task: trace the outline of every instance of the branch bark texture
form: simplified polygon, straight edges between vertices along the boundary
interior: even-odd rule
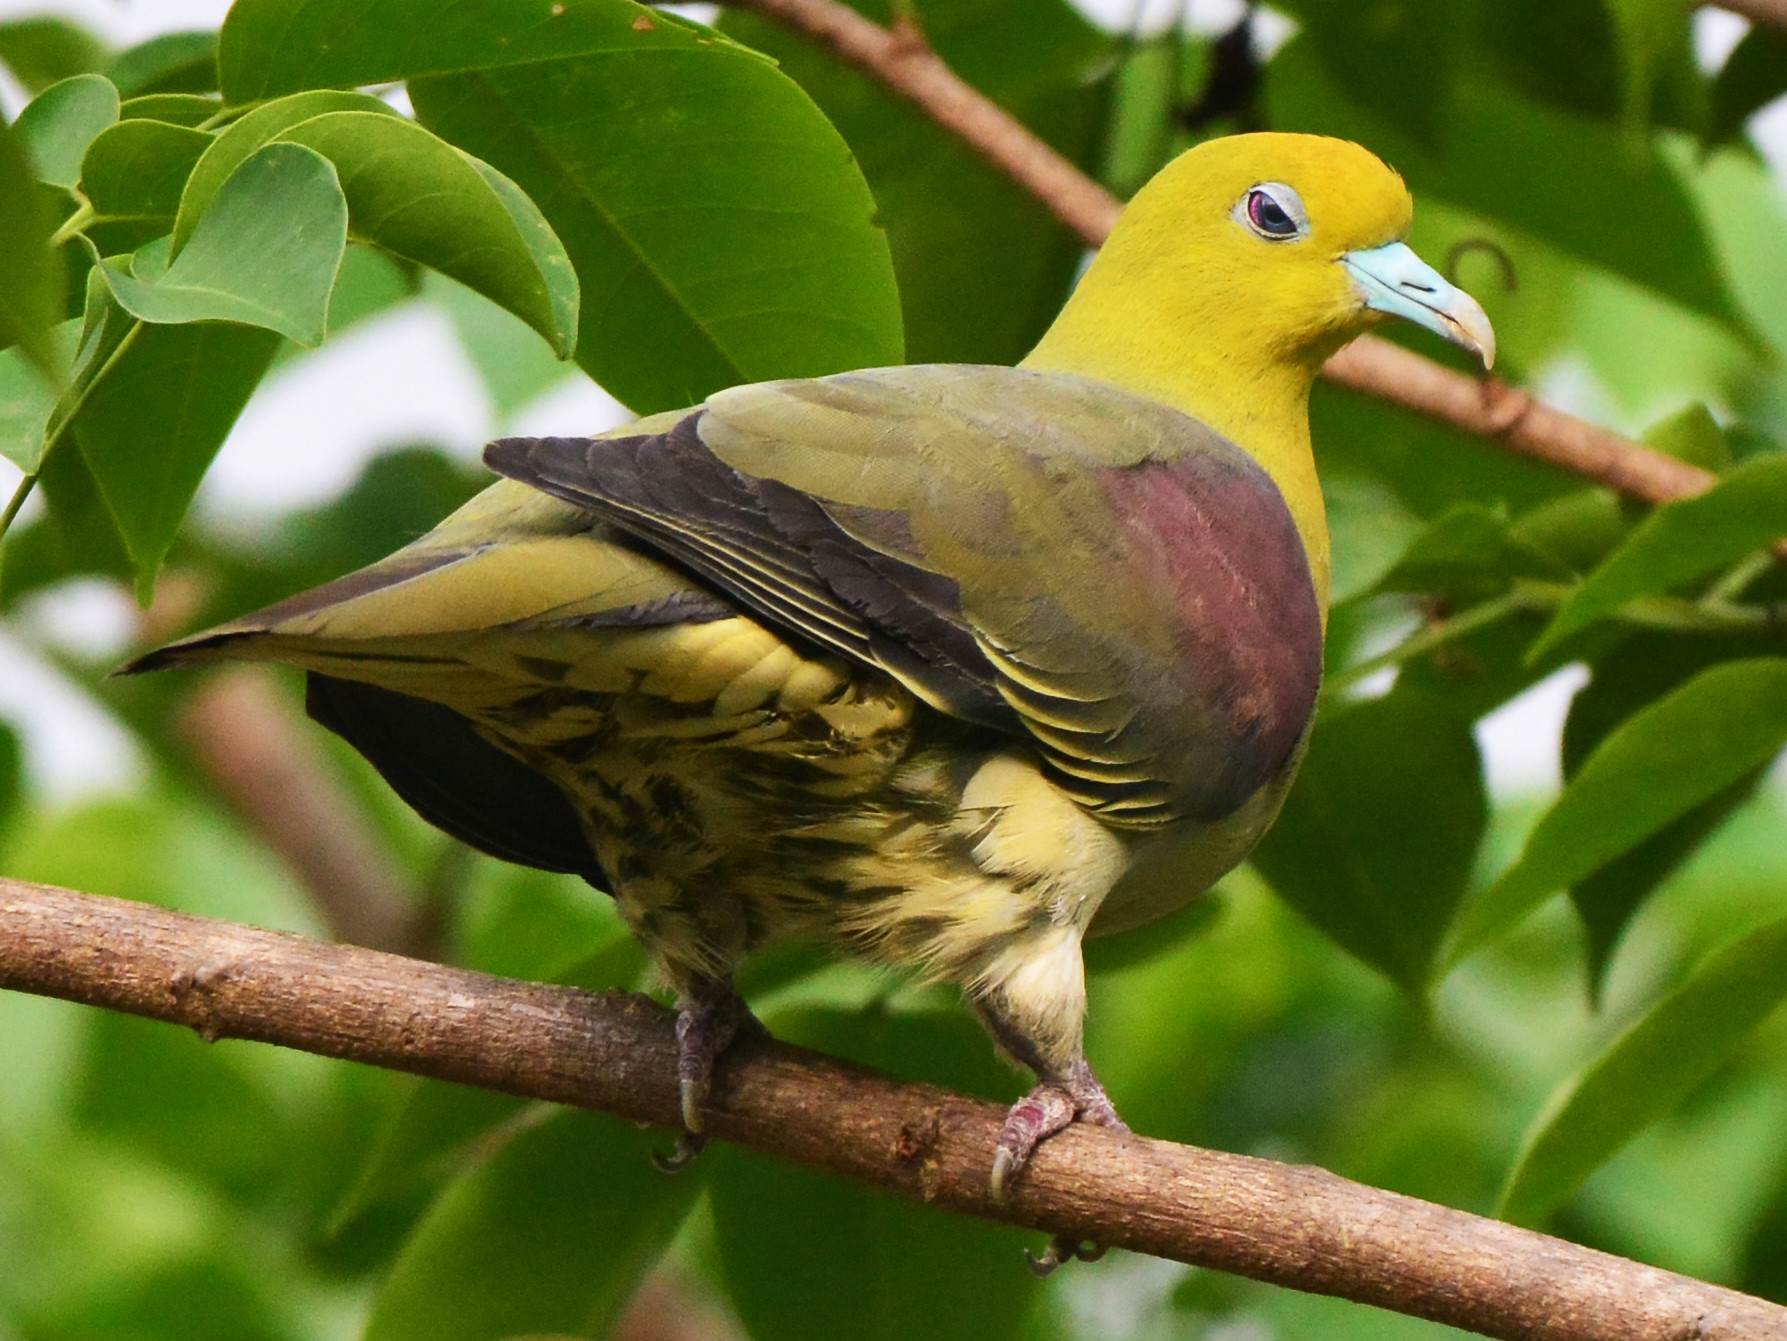
[[[1381,1307],[1519,1341],[1787,1341],[1787,1311],[1758,1299],[1458,1211],[1352,1183],[1323,1171],[1076,1126],[1040,1151],[1008,1205],[991,1198],[986,1180],[1004,1111],[997,1105],[886,1077],[784,1044],[748,1041],[723,1060],[710,1112],[714,1135],[958,1212],[1078,1237]],[[112,899],[0,879],[0,985],[186,1025],[208,1039],[245,1038],[666,1125],[678,1114],[671,1016],[646,998],[525,983]]]
[[[1544,404],[1496,379],[1475,380],[1382,339],[1366,336],[1356,341],[1327,365],[1323,374],[1336,383],[1388,401],[1464,431],[1497,440],[1513,450],[1655,504],[1708,490],[1717,477]],[[1029,191],[1092,248],[1103,244],[1121,209],[1121,202],[1003,109],[964,81],[911,28],[882,28],[838,0],[730,0],[737,7],[758,12],[800,30],[905,97]],[[1757,19],[1776,9],[1787,15],[1787,0],[1733,0],[1729,8]],[[1776,552],[1787,558],[1787,541]]]

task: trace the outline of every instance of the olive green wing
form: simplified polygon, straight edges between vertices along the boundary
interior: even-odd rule
[[[667,428],[588,439],[505,440],[486,452],[492,467],[592,512],[788,632],[890,672],[939,710],[1033,740],[1061,786],[1113,822],[1142,825],[1230,813],[1285,765],[1308,719],[1320,677],[1321,619],[1301,542],[1274,484],[1240,449],[1171,408],[1087,379],[1027,370],[951,365],[880,370],[732,389]]]

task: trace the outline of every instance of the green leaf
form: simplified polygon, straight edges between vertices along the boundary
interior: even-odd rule
[[[210,93],[218,90],[217,59],[218,34],[210,29],[161,34],[119,54],[108,72],[122,93],[129,97],[158,93]]]
[[[1083,242],[1032,195],[886,85],[783,23],[739,9],[727,9],[721,29],[769,56],[810,95],[846,139],[871,187],[898,274],[908,361],[1015,363],[1032,348],[1064,302],[1084,254]],[[1084,169],[1097,173],[1111,98],[1112,41],[1062,0],[920,0],[914,16],[929,45],[967,81]],[[879,23],[889,19],[889,6],[869,0],[856,6]]]
[[[1687,191],[1650,143],[1637,141],[1617,127],[1536,104],[1480,76],[1460,76],[1436,149],[1353,103],[1328,78],[1306,39],[1293,39],[1267,68],[1268,105],[1275,127],[1336,135],[1366,143],[1397,167],[1417,196],[1428,194],[1525,231],[1592,265],[1600,266],[1723,324],[1746,339],[1755,339],[1753,325],[1738,307],[1716,262],[1704,226]],[[1583,199],[1619,200],[1625,217],[1643,226],[1608,229],[1595,211],[1580,208]]]
[[[221,100],[213,96],[181,93],[156,93],[125,99],[120,108],[120,120],[141,119],[154,120],[195,129],[216,117],[222,108]]]
[[[641,413],[685,406],[727,386],[779,377],[804,377],[901,360],[899,300],[886,239],[872,223],[873,201],[843,142],[799,89],[762,59],[724,42],[702,47],[691,39],[685,50],[616,51],[525,71],[499,71],[411,81],[412,98],[423,123],[509,174],[539,204],[575,264],[583,295],[578,364],[616,397]]]
[[[1727,660],[1769,652],[1769,635],[1722,637],[1636,631],[1623,636],[1593,662],[1590,682],[1572,697],[1561,740],[1564,778],[1574,778],[1595,749],[1628,718],[1705,670]],[[1754,790],[1763,770],[1757,769],[1660,829],[1573,886],[1569,893],[1586,930],[1591,982],[1603,981],[1616,943],[1635,912]]]
[[[1612,554],[1578,586],[1533,647],[1531,655],[1538,658],[1575,633],[1608,616],[1634,598],[1660,593],[1727,566],[1787,534],[1787,454],[1757,457],[1731,470],[1709,492],[1658,507]]]
[[[1736,47],[1712,84],[1711,106],[1705,138],[1708,144],[1720,144],[1740,137],[1751,115],[1787,91],[1787,31],[1765,22],[1754,25]]]
[[[102,276],[121,306],[146,322],[169,324],[203,321],[232,321],[276,331],[301,344],[315,345],[323,339],[329,297],[346,245],[348,210],[334,168],[323,155],[298,145],[276,144],[257,149],[229,178],[205,212],[189,242],[163,274],[149,283],[113,260],[103,262]]]
[[[1442,593],[1466,599],[1477,599],[1505,590],[1511,580],[1520,577],[1551,579],[1567,576],[1567,570],[1543,552],[1519,538],[1503,511],[1474,503],[1460,503],[1447,510],[1410,543],[1377,587],[1378,591],[1408,593]]]
[[[368,1148],[358,1174],[329,1218],[334,1233],[374,1208],[435,1182],[459,1175],[488,1156],[491,1134],[528,1108],[526,1100],[482,1089],[417,1078],[406,1083],[374,1143]]]
[[[57,17],[38,16],[0,23],[0,62],[9,68],[27,93],[35,95],[56,82],[81,74],[98,71],[106,62],[107,52],[104,44],[98,37],[73,22]]]
[[[593,54],[686,50],[692,43],[740,49],[697,24],[628,0],[564,0],[549,7],[524,8],[506,0],[316,0],[296,9],[286,0],[241,0],[232,6],[221,31],[218,56],[222,90],[232,106],[308,89],[349,88],[427,75],[534,66]],[[403,33],[403,42],[391,41],[392,33]]]
[[[83,461],[138,572],[138,595],[146,601],[157,570],[212,458],[278,349],[279,337],[274,331],[232,323],[199,321],[178,325],[154,325],[133,321],[119,308],[109,309],[91,384],[80,389],[81,403],[70,424]],[[69,454],[59,451],[51,454],[52,463]]]
[[[1041,1247],[1039,1239],[1006,1228],[953,1216],[888,1193],[740,1149],[729,1147],[710,1150],[709,1195],[721,1268],[729,1297],[753,1341],[802,1341],[816,1337],[847,1337],[864,1341],[910,1341],[914,1338],[971,1337],[986,1341],[1015,1336],[1038,1293],[1022,1269],[1021,1249]],[[890,1013],[874,1009],[848,1011],[811,1009],[785,1015],[774,1022],[777,1036],[904,1074],[984,1093],[990,1082],[1009,1086],[980,1031],[958,1010]]]
[[[373,100],[355,95],[310,92],[259,108],[221,137],[191,177],[173,236],[177,253],[239,155],[259,142],[303,144],[323,154],[336,166],[355,238],[450,276],[521,317],[567,359],[574,348],[577,327],[578,279],[559,241],[531,201],[505,177]],[[350,108],[328,107],[352,97]]]
[[[0,454],[28,474],[37,471],[45,449],[48,427],[58,396],[39,371],[25,356],[21,347],[0,351]],[[65,323],[53,333],[61,355],[57,366],[65,366],[78,345],[81,321],[74,320]]]
[[[616,396],[641,411],[681,407],[732,384],[900,361],[899,296],[885,239],[873,224],[874,202],[842,139],[798,87],[765,59],[698,25],[622,0],[568,0],[545,17],[500,0],[453,0],[445,9],[416,0],[322,0],[296,11],[274,0],[244,0],[225,23],[220,56],[226,94],[239,103],[290,91],[406,78],[422,124],[503,172],[538,204],[575,265],[583,293],[578,361]],[[392,30],[411,35],[402,45],[383,39]]]
[[[1628,124],[1641,128],[1649,119],[1654,88],[1668,58],[1690,44],[1688,0],[1605,0],[1615,25],[1622,61],[1622,100]]]
[[[1563,1203],[1598,1166],[1642,1130],[1672,1110],[1717,1072],[1744,1038],[1787,997],[1787,919],[1763,925],[1706,958],[1681,985],[1625,1030],[1605,1051],[1555,1095],[1529,1135],[1503,1196],[1500,1215],[1516,1223],[1537,1224]]]
[[[256,151],[279,138],[282,133],[303,122],[331,112],[358,111],[400,120],[400,113],[379,99],[353,91],[317,90],[281,98],[252,109],[217,134],[200,163],[192,171],[173,233],[173,252],[184,248],[206,207],[238,167]]]
[[[170,232],[189,173],[213,142],[211,134],[153,119],[122,120],[101,134],[88,150],[83,164],[81,187],[96,215],[84,231],[102,256],[128,252]]]
[[[1646,429],[1643,435],[1643,443],[1654,450],[1716,474],[1726,471],[1732,464],[1731,446],[1725,434],[1703,402],[1696,401]]]
[[[1729,662],[1713,667],[1627,720],[1596,749],[1536,827],[1517,863],[1466,909],[1455,935],[1453,958],[1462,958],[1498,931],[1511,925],[1552,892],[1576,883],[1773,758],[1787,741],[1787,658],[1764,657]]]
[[[68,78],[44,91],[22,111],[13,127],[36,167],[38,179],[72,190],[79,181],[82,159],[89,144],[106,128],[118,120],[120,104],[118,91],[108,79],[94,73]]]
[[[446,1188],[405,1243],[375,1297],[363,1341],[493,1341],[528,1334],[603,1337],[639,1281],[667,1247],[702,1187],[700,1166],[669,1179],[652,1169],[648,1152],[663,1136],[638,1132],[619,1121],[561,1109],[518,1134]]]
[[[1424,991],[1432,975],[1436,951],[1467,884],[1488,815],[1480,755],[1469,721],[1436,694],[1401,691],[1322,715],[1281,817],[1254,854],[1253,863],[1287,902],[1332,939],[1412,992]]]
[[[54,224],[20,137],[0,119],[0,197],[8,203],[0,212],[0,345],[15,344],[23,350],[41,372],[52,377],[61,375],[53,334],[62,316],[63,263],[60,254],[49,246]]]
[[[7,726],[0,724],[0,825],[3,825],[22,797],[22,751],[17,733]]]

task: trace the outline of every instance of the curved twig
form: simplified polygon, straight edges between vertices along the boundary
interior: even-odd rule
[[[891,1078],[783,1044],[747,1041],[722,1061],[709,1116],[714,1135],[967,1214],[1120,1246],[1524,1341],[1787,1341],[1787,1308],[1512,1226],[1349,1182],[1316,1168],[1209,1151],[1083,1126],[1060,1135],[1039,1154],[1008,1205],[991,1198],[986,1176],[1004,1112],[996,1105]],[[250,1039],[662,1124],[675,1122],[678,1105],[671,1016],[646,998],[525,983],[108,898],[0,879],[0,985],[187,1025],[205,1037]]]

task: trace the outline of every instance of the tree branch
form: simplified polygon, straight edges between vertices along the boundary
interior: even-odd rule
[[[790,1046],[748,1040],[722,1061],[710,1112],[716,1136],[963,1213],[1110,1244],[1524,1341],[1787,1341],[1787,1310],[1740,1294],[1497,1222],[1349,1182],[1324,1171],[1076,1126],[1042,1149],[1007,1206],[991,1199],[986,1178],[1004,1113],[997,1105],[903,1082]],[[0,879],[0,985],[187,1025],[208,1039],[245,1038],[667,1125],[678,1113],[672,1022],[666,1010],[641,997],[524,983],[113,899]]]
[[[1494,378],[1478,381],[1381,339],[1367,336],[1355,341],[1324,368],[1325,377],[1467,432],[1501,442],[1513,450],[1654,504],[1705,492],[1717,477],[1544,404]],[[1118,200],[1003,109],[958,77],[913,29],[882,28],[838,0],[728,0],[736,7],[761,13],[800,30],[908,99],[1030,192],[1091,247],[1102,245],[1122,207]],[[1756,18],[1764,10],[1787,10],[1787,0],[1744,0],[1729,7]],[[1776,552],[1787,558],[1787,541]]]

